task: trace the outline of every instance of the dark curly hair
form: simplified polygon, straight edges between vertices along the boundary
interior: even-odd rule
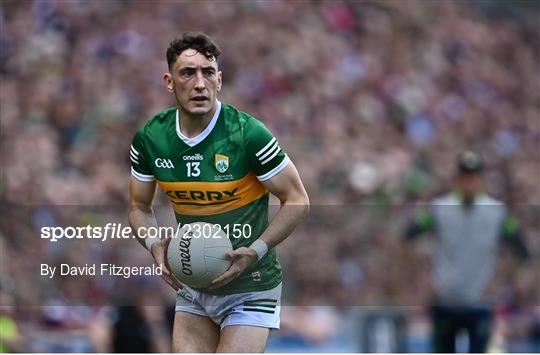
[[[209,36],[201,32],[184,32],[180,38],[176,38],[170,43],[166,52],[166,56],[169,69],[170,71],[178,56],[184,51],[188,49],[193,49],[200,53],[210,60],[215,59],[216,61],[221,52],[219,48],[212,40]]]

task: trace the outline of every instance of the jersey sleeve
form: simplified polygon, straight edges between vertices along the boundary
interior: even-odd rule
[[[405,234],[406,240],[410,240],[414,239],[423,233],[434,230],[435,226],[435,218],[433,214],[429,209],[424,207],[418,210],[413,220],[409,224],[406,229]]]
[[[289,164],[289,158],[279,145],[277,140],[263,123],[252,118],[246,125],[245,136],[245,149],[251,166],[260,181],[265,181],[270,179],[284,169]]]
[[[131,145],[129,154],[131,163],[131,172],[134,177],[138,180],[144,182],[151,182],[155,180],[153,173],[151,169],[144,145],[142,130],[138,130],[134,137]]]
[[[503,221],[499,239],[500,239],[502,245],[510,249],[517,256],[520,261],[524,261],[529,259],[529,252],[527,246],[524,241],[524,237],[520,227],[519,226],[516,219],[512,215],[507,215],[504,221]]]

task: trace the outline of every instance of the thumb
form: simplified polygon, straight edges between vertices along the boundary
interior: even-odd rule
[[[234,251],[232,250],[228,252],[227,255],[229,259],[233,260],[237,257],[237,253]]]

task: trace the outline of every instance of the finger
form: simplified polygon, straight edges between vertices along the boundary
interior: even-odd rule
[[[170,286],[174,288],[174,284],[172,280],[165,277],[162,277],[165,282]]]
[[[171,275],[171,273],[165,262],[165,251],[166,249],[162,246],[160,251],[156,252],[155,259],[156,263],[161,267],[162,271],[163,274],[167,275]]]
[[[167,249],[172,239],[171,235],[167,235],[163,241],[163,245],[164,249]]]
[[[177,291],[179,290],[181,286],[180,284],[175,278],[163,275],[163,279],[172,287]]]
[[[217,279],[212,280],[211,285],[212,286],[217,285],[215,284],[219,284],[224,280],[225,280],[234,274],[230,271],[226,271],[226,272],[216,278]]]
[[[164,261],[164,257],[161,255],[157,255],[155,259],[157,265],[158,264],[162,271],[162,274],[167,275],[171,275],[171,273]]]
[[[227,284],[235,278],[232,276],[227,276],[229,277],[224,278],[219,281],[213,281],[212,283],[208,288],[209,290],[213,290],[223,286]]]
[[[214,279],[210,285],[209,289],[214,289],[222,286],[228,283],[234,279],[239,273],[239,269],[235,266],[233,267],[232,267],[224,273],[215,279]]]
[[[168,269],[164,263],[161,263],[160,265],[162,269],[162,273],[165,275],[170,276],[171,274],[170,270]]]
[[[231,275],[229,274],[224,277],[220,277],[220,278],[218,281],[217,279],[213,281],[209,287],[210,290],[212,290],[220,287],[228,283],[233,279],[233,275]]]
[[[170,277],[174,282],[176,286],[177,284],[180,288],[184,288],[183,287],[181,283],[175,275],[171,273]]]

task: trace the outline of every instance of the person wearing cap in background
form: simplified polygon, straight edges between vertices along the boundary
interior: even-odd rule
[[[436,238],[435,248],[430,280],[432,289],[431,315],[433,324],[433,343],[435,352],[451,353],[456,351],[455,345],[458,334],[463,330],[467,331],[469,339],[469,351],[477,353],[486,351],[492,328],[492,301],[485,295],[488,284],[494,275],[499,247],[509,248],[521,260],[527,259],[528,253],[516,221],[509,213],[504,203],[488,195],[484,190],[484,163],[479,153],[467,151],[459,155],[457,162],[457,173],[454,179],[454,190],[443,196],[436,198],[421,209],[405,231],[406,240],[412,240],[429,230]]]

